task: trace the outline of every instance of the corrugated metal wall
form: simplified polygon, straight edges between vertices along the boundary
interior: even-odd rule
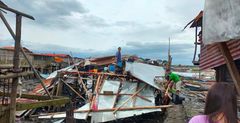
[[[214,68],[219,66],[225,64],[224,58],[223,57],[221,53],[216,44],[212,44],[210,45],[205,45],[207,46],[202,45],[201,47],[200,62],[200,68],[203,69]],[[236,40],[238,41],[231,41],[227,42],[228,47],[232,56],[234,59],[235,60],[240,59],[240,40]]]

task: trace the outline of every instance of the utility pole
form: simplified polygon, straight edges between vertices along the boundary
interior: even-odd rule
[[[171,64],[172,60],[171,54],[170,51],[171,53],[170,48],[171,48],[170,45],[170,38],[169,36],[169,41],[168,54],[168,63],[166,69],[167,70],[169,70],[170,72],[171,68]]]

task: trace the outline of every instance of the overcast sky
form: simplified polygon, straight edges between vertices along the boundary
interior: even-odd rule
[[[115,54],[117,47],[121,46],[124,54],[135,54],[142,57],[151,58],[166,59],[168,43],[168,37],[171,37],[171,48],[174,64],[191,64],[194,50],[194,30],[189,28],[182,32],[183,27],[197,15],[203,8],[204,0],[1,0],[4,2],[10,7],[29,14],[35,17],[35,21],[23,18],[22,39],[23,45],[36,52],[67,53],[72,52],[73,55],[82,57],[110,55]],[[13,42],[11,37],[2,22],[0,22],[0,46],[11,45]],[[13,14],[8,13],[6,16],[13,28],[15,23]]]

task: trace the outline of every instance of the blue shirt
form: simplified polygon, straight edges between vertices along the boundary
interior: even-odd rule
[[[121,56],[121,52],[117,51],[116,53],[117,63],[122,62]]]

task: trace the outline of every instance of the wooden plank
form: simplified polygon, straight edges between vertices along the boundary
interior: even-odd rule
[[[13,78],[24,76],[32,75],[35,73],[31,72],[22,72],[20,73],[9,73],[5,75],[0,75],[0,79],[4,79]]]
[[[55,99],[42,101],[27,103],[17,103],[16,107],[17,111],[19,111],[24,110],[37,108],[47,106],[57,106],[65,104],[70,102],[70,99],[66,97],[58,99]]]
[[[114,111],[116,110],[121,111],[134,110],[149,109],[157,109],[161,108],[159,109],[164,108],[169,108],[173,106],[171,105],[163,105],[159,106],[151,106],[137,107],[122,108],[117,109],[119,108],[105,109],[100,109],[96,111],[91,111],[94,112],[99,112]],[[88,110],[81,110],[77,111],[74,112],[78,113],[83,112],[88,112]]]
[[[117,108],[115,109],[113,113],[115,114],[117,111],[129,101],[139,93],[148,85],[146,83],[144,86],[131,96]]]
[[[98,92],[101,81],[102,75],[99,75],[97,79],[97,80],[94,90],[95,95],[92,97],[92,100],[90,104],[90,109],[92,109],[92,108],[95,103],[99,103],[95,101],[98,101],[96,100],[98,95]]]
[[[109,73],[99,72],[97,73],[91,72],[77,71],[63,71],[60,73],[67,74],[78,74],[83,75],[84,74],[97,75],[106,75],[120,77],[126,77],[126,75],[119,74]]]
[[[21,98],[24,98],[36,100],[47,100],[50,98],[47,96],[41,95],[27,94],[23,94],[22,93]],[[63,96],[54,96],[53,99],[58,99],[63,98]],[[10,93],[5,93],[5,97],[6,96],[10,97]],[[0,96],[3,96],[3,92],[0,91]],[[16,95],[19,97],[19,94]]]
[[[237,90],[238,94],[240,94],[240,76],[239,71],[233,59],[227,46],[226,42],[220,42],[222,43],[218,43],[218,46],[226,62],[227,67],[230,74]]]
[[[133,107],[135,107],[136,99],[136,97],[134,97],[133,102]],[[137,86],[135,92],[137,92],[139,88],[139,83],[138,81]]]
[[[120,81],[120,85],[119,85],[117,93],[115,98],[114,103],[112,107],[113,109],[115,107],[120,94],[122,85],[122,81]]]
[[[164,109],[173,107],[173,105],[162,105],[160,106],[147,106],[141,107],[137,107],[121,108],[117,110],[122,111],[137,110],[152,109]],[[100,109],[95,111],[91,110],[82,110],[74,111],[74,113],[79,113],[94,112],[110,112],[115,110],[118,108],[112,108],[108,109]],[[52,115],[61,114],[65,114],[65,112],[58,112],[54,113],[50,113],[39,115],[42,116]]]
[[[71,90],[85,101],[87,100],[83,97],[82,96],[81,94],[80,94],[68,84],[64,81],[62,80],[61,80],[64,84],[68,86]]]
[[[110,93],[106,93],[108,94],[102,93],[104,94],[100,94],[98,95],[103,95],[107,96],[111,95],[115,95],[118,96],[116,95],[120,96],[124,95],[131,96],[134,94],[124,94]],[[138,97],[146,101],[151,102],[152,102],[152,101],[143,96],[137,95],[134,97]],[[134,101],[134,98],[133,99]]]
[[[58,83],[56,92],[56,96],[60,96],[62,93],[62,89],[63,83],[59,78]]]

